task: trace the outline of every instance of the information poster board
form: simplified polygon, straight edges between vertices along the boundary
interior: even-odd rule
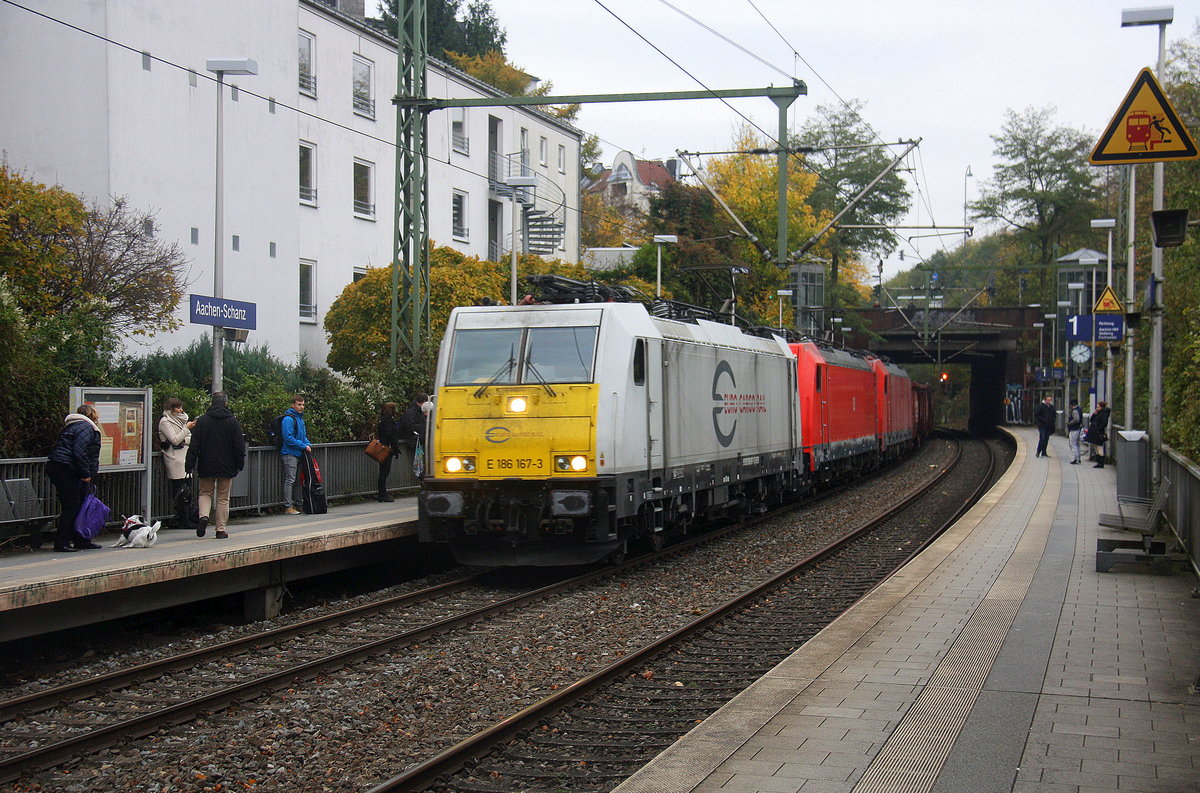
[[[153,420],[152,389],[128,389],[72,387],[70,391],[70,410],[74,411],[80,404],[91,404],[98,412],[101,435],[100,468],[101,473],[129,470],[149,470],[153,431],[148,422]]]

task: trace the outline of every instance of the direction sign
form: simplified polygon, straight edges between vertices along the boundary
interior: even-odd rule
[[[1092,342],[1118,342],[1122,340],[1123,336],[1124,314],[1100,314],[1088,315],[1069,315],[1065,324],[1067,340],[1071,341]]]
[[[1094,165],[1131,164],[1200,158],[1200,152],[1149,69],[1144,67],[1135,80],[1130,90],[1090,155],[1089,161]]]
[[[1106,286],[1092,309],[1092,313],[1124,313],[1124,309],[1111,285]]]

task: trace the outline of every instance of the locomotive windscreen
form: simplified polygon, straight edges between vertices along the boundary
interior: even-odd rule
[[[461,329],[455,333],[446,385],[467,385],[483,383],[505,385],[523,382],[583,383],[592,381],[597,333],[597,327],[556,327]]]

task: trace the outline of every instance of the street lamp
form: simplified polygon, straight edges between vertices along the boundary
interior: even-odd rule
[[[215,204],[214,241],[214,300],[220,301],[223,297],[223,247],[224,243],[223,200],[224,185],[223,174],[223,104],[225,75],[255,75],[259,72],[256,60],[244,58],[218,58],[206,60],[206,70],[217,74],[216,132],[215,137]],[[223,391],[223,327],[214,326],[212,332],[212,377],[211,392]]]
[[[661,271],[662,249],[663,244],[668,243],[673,244],[678,242],[678,235],[653,235],[653,241],[656,245],[657,249],[656,284],[656,292],[655,296],[656,300],[661,298]]]
[[[1162,439],[1163,363],[1163,303],[1162,290],[1163,260],[1162,249],[1154,245],[1151,252],[1151,284],[1154,301],[1150,307],[1152,340],[1151,338],[1148,384],[1148,398],[1149,430],[1151,445],[1151,480],[1156,486],[1160,480],[1160,459]],[[1157,66],[1155,72],[1156,79],[1162,80],[1165,68],[1166,26],[1173,21],[1173,6],[1159,6],[1122,10],[1121,27],[1157,25],[1159,29]],[[1164,162],[1154,162],[1152,210],[1157,211],[1163,210]],[[1126,422],[1128,426],[1132,415],[1132,400],[1131,377],[1127,371]],[[1127,370],[1132,371],[1132,344],[1127,340]],[[1131,264],[1129,279],[1134,278]],[[1132,301],[1132,291],[1126,298]]]
[[[784,297],[791,297],[794,291],[790,289],[777,289],[777,295],[779,306],[779,317],[778,326],[781,331],[783,330],[783,319],[782,302]]]
[[[535,187],[537,183],[537,175],[509,175],[505,181],[508,186],[512,188],[511,231],[510,305],[517,305],[518,231],[518,207],[517,189]]]

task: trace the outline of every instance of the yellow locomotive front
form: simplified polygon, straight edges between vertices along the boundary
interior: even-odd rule
[[[421,540],[449,542],[458,560],[475,564],[578,563],[580,545],[588,545],[601,556],[609,552],[609,490],[602,485],[596,443],[598,391],[594,378],[601,311],[558,307],[455,309],[441,353],[428,467],[419,502]]]

